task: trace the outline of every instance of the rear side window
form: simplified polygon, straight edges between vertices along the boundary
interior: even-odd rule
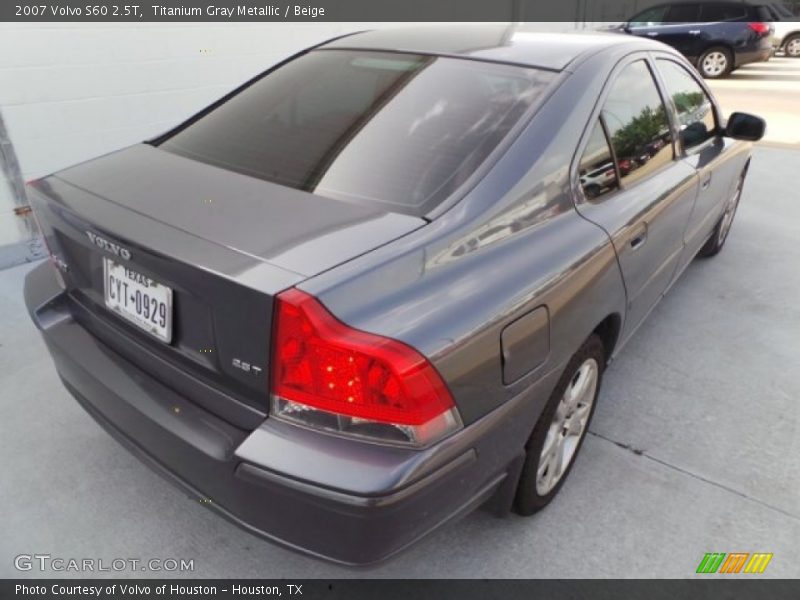
[[[602,123],[599,118],[595,124],[579,164],[579,178],[585,197],[590,200],[598,199],[615,190],[618,186],[616,171],[607,137]]]
[[[701,17],[702,21],[707,22],[712,22],[732,20],[743,19],[747,18],[747,8],[742,4],[712,3],[702,4]]]
[[[657,66],[662,75],[665,87],[677,112],[678,121],[680,130],[680,140],[683,148],[689,150],[703,143],[715,135],[716,127],[715,115],[712,102],[704,90],[692,75],[683,67],[669,60],[657,59]]]
[[[649,176],[673,159],[672,139],[666,110],[649,68],[644,60],[638,60],[626,66],[615,80],[602,110],[602,114],[619,167],[622,185],[629,185]]]
[[[449,195],[472,174],[527,111],[555,76],[552,72],[498,64],[410,54],[336,50],[319,50],[303,55],[262,78],[232,98],[162,142],[160,148],[196,160],[325,197],[378,204],[389,210],[423,215]]]

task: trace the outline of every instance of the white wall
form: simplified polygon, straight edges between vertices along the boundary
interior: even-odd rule
[[[0,246],[4,240],[13,241],[17,241],[23,238],[25,232],[23,228],[24,224],[19,222],[21,220],[13,214],[13,209],[15,202],[14,195],[10,182],[0,172]]]
[[[103,24],[0,23],[0,111],[17,155],[24,180],[34,179],[68,166],[146,139],[170,128],[252,76],[302,48],[348,32],[403,24],[371,23],[313,23]],[[0,200],[0,247],[29,238],[31,229],[20,224],[6,193]],[[577,27],[572,22],[542,25],[545,30],[569,30]]]
[[[290,26],[269,24],[147,24],[47,25],[27,24],[0,24],[0,107],[26,181],[162,132],[262,70],[293,52],[335,35],[364,27],[360,24],[294,24]]]
[[[24,180],[36,178],[71,165],[146,139],[170,128],[252,76],[302,48],[340,34],[375,25],[338,23],[258,24],[86,24],[0,23],[0,113],[14,148]],[[0,173],[0,268],[36,256],[28,248],[35,248],[31,224],[13,213],[14,205],[25,201],[12,196]]]

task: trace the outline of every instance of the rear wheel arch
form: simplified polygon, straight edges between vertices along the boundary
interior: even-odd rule
[[[714,41],[702,47],[692,59],[690,62],[699,70],[700,65],[700,61],[704,54],[709,50],[715,47],[726,47],[724,44]],[[730,51],[732,49],[726,48]]]
[[[605,364],[604,343],[593,332],[570,359],[544,408],[525,446],[525,457],[521,467],[514,496],[513,509],[522,516],[529,516],[546,507],[559,491],[570,472],[588,430],[594,410]],[[559,443],[553,446],[553,442],[569,438],[572,449],[565,454],[563,445]],[[545,448],[557,450],[559,455],[554,464],[551,458],[554,454]],[[540,481],[543,477],[550,480],[544,489],[540,489]],[[585,389],[579,395],[568,393],[570,386],[575,390]],[[548,476],[551,469],[556,469],[555,480]],[[592,383],[585,385],[580,379],[585,377],[589,377],[586,381]],[[571,394],[575,404],[568,400]],[[577,428],[573,426],[578,418]]]
[[[592,333],[597,335],[603,343],[605,354],[606,363],[608,362],[618,341],[622,323],[621,316],[617,313],[612,313],[605,317],[595,328]]]
[[[719,48],[727,50],[731,55],[733,62],[735,62],[735,52],[734,47],[727,42],[723,41],[719,42],[716,42],[707,46],[703,51],[703,53],[713,48]]]
[[[793,40],[800,40],[800,30],[796,30],[798,31],[793,31],[787,34],[782,40],[780,44],[779,48],[783,48],[787,55],[787,56],[796,57],[797,55],[790,54],[786,51],[786,47],[789,42]]]

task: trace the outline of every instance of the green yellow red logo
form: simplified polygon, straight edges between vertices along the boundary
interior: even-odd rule
[[[705,574],[711,574],[715,573],[726,574],[736,574],[740,573],[753,574],[759,574],[764,572],[773,556],[773,553],[706,553],[697,568],[696,573]]]

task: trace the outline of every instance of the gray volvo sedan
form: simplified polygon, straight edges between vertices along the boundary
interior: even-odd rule
[[[341,563],[368,564],[388,558],[443,523],[482,505],[527,515],[546,507],[564,483],[592,418],[604,369],[695,256],[713,256],[726,242],[749,165],[751,142],[763,136],[764,120],[738,112],[726,119],[696,71],[676,52],[656,42],[607,34],[559,35],[488,25],[370,32],[346,36],[303,51],[252,80],[157,139],[103,156],[30,183],[29,197],[52,259],[27,275],[24,298],[65,386],[91,416],[134,454],[205,504],[248,530],[288,547]]]

